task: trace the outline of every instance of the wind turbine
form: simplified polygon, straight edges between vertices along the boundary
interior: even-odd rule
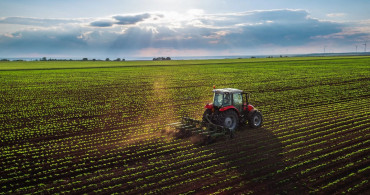
[[[364,49],[364,50],[366,54],[367,41],[364,42],[366,43],[362,44],[365,46]]]

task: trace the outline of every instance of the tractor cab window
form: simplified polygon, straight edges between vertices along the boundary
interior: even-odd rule
[[[214,100],[213,105],[217,107],[220,107],[222,105],[223,99],[223,94],[215,93],[214,96]]]
[[[242,110],[243,101],[242,96],[243,95],[239,93],[235,93],[234,95],[233,93],[233,103],[236,108],[240,111]]]
[[[230,106],[232,102],[231,101],[231,94],[227,93],[225,93],[223,97],[224,97],[223,107],[224,106]]]
[[[231,105],[231,101],[230,94],[228,93],[223,94],[217,93],[215,93],[214,96],[214,100],[213,105],[217,107],[222,107]]]

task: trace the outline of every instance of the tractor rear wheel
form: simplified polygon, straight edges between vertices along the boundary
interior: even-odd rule
[[[248,121],[248,123],[250,127],[255,128],[259,128],[262,124],[262,115],[259,111],[255,111],[249,116]]]
[[[220,116],[218,123],[223,126],[230,129],[232,131],[233,131],[238,128],[239,123],[239,119],[238,115],[235,111],[231,110],[226,110],[228,111],[224,111],[221,115],[223,116],[221,118]]]

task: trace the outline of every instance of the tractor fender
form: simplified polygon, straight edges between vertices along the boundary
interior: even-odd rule
[[[214,107],[212,103],[208,104],[204,107],[204,108],[212,110]]]
[[[240,114],[238,110],[238,109],[231,105],[229,106],[227,106],[219,109],[219,111],[223,112],[224,111],[231,109],[235,110],[239,116]]]
[[[248,108],[248,112],[250,112],[255,109],[253,105],[249,104],[248,103],[247,110]]]

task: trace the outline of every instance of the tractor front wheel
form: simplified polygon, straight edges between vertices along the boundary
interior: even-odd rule
[[[259,111],[255,111],[249,116],[248,121],[248,123],[250,127],[255,128],[259,128],[262,124],[262,115]]]
[[[239,118],[236,112],[232,110],[227,110],[222,113],[222,118],[221,116],[219,120],[219,124],[225,127],[231,129],[229,130],[233,131],[238,128],[239,122]]]

